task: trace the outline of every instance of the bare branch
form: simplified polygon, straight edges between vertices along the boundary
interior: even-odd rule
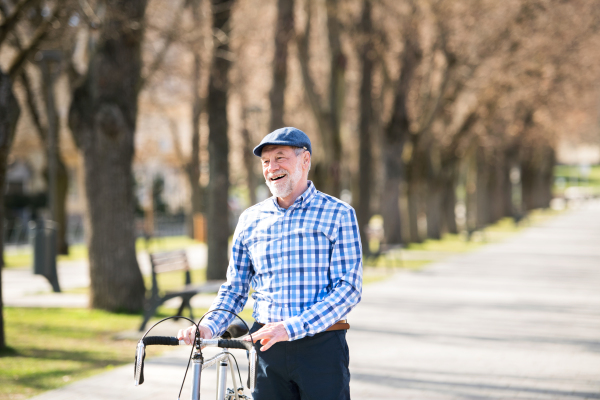
[[[181,168],[185,169],[187,162],[185,157],[183,154],[181,143],[179,139],[178,128],[176,122],[173,118],[168,118],[169,126],[173,142],[173,147]]]
[[[450,77],[456,64],[456,57],[448,49],[445,31],[440,26],[440,37],[441,47],[446,58],[446,63],[443,78],[438,89],[437,94],[434,99],[429,101],[428,107],[425,108],[424,118],[423,118],[419,127],[419,135],[429,130],[441,108],[442,100],[450,81]]]
[[[313,113],[318,121],[321,120],[320,116],[322,100],[315,90],[315,85],[310,73],[309,66],[309,36],[311,28],[311,11],[310,0],[306,1],[306,15],[307,13],[305,28],[303,34],[297,34],[296,39],[298,51],[298,56],[301,67],[302,76],[304,84],[304,90]]]
[[[40,1],[38,0],[20,0],[16,5],[11,13],[7,17],[0,27],[0,45],[4,42],[9,32],[11,32],[21,16],[22,12],[29,7]]]
[[[142,90],[147,83],[157,71],[159,69],[163,62],[167,52],[174,40],[177,38],[181,23],[183,12],[188,2],[183,1],[178,9],[170,28],[165,37],[165,43],[154,59],[151,63],[145,76],[141,78],[139,83],[138,92]]]
[[[101,22],[100,18],[97,16],[93,8],[92,8],[87,0],[79,0],[79,5],[83,13],[83,14],[89,22],[89,25],[97,27],[100,26]]]
[[[16,78],[28,57],[38,46],[48,33],[49,27],[56,17],[63,1],[62,0],[57,2],[57,3],[51,14],[45,19],[35,32],[28,46],[22,49],[19,53],[13,60],[9,69],[9,75],[14,79]]]
[[[44,144],[46,141],[46,136],[47,128],[43,126],[40,118],[40,112],[36,103],[35,95],[34,94],[27,74],[25,69],[21,69],[20,78],[26,93],[27,104],[34,124],[38,133],[38,134]]]

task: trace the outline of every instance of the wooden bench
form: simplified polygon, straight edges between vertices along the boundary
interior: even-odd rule
[[[151,269],[152,277],[152,287],[150,293],[150,297],[146,299],[143,321],[139,329],[142,332],[145,328],[147,323],[153,316],[160,305],[171,299],[179,297],[182,301],[176,315],[181,317],[185,308],[189,309],[190,318],[194,320],[193,312],[190,301],[194,295],[201,293],[216,293],[221,285],[225,281],[209,281],[201,285],[196,285],[192,284],[189,264],[185,250],[176,250],[178,251],[163,252],[150,254]],[[168,290],[164,291],[159,288],[157,276],[162,273],[174,271],[183,271],[183,285],[174,290]]]

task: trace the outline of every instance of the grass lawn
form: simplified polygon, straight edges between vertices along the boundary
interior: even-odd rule
[[[6,336],[10,350],[0,353],[0,400],[11,400],[24,399],[127,363],[133,363],[135,351],[135,340],[117,340],[113,337],[119,332],[137,329],[141,319],[141,315],[115,314],[97,310],[73,309],[9,308],[4,309]],[[173,314],[175,310],[161,308],[157,317],[165,317]],[[194,309],[195,315],[202,316],[206,309]],[[251,319],[249,312],[244,312],[241,317]],[[159,347],[151,352],[153,356],[161,352]]]
[[[154,238],[147,243],[143,238],[139,238],[136,242],[136,250],[139,251],[149,250],[150,252],[165,251],[179,249],[198,244],[198,242],[186,236],[173,236],[175,237]],[[24,248],[26,249],[5,252],[5,267],[9,268],[28,267],[32,266],[33,261],[31,247]],[[83,244],[76,244],[69,247],[70,255],[58,255],[58,261],[71,261],[85,259],[88,257],[87,246]]]
[[[594,194],[600,194],[600,165],[595,165],[583,168],[577,165],[558,165],[554,167],[554,183],[553,192],[555,196],[562,196],[568,187],[578,187],[583,188]]]

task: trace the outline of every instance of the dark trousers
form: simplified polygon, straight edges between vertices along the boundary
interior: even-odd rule
[[[264,352],[260,351],[261,344],[256,342],[255,346],[258,356],[257,379],[256,387],[253,395],[254,400],[350,400],[350,394],[349,389],[350,375],[348,367],[349,361],[349,355],[345,330],[324,332],[311,337],[306,337],[295,341],[275,343],[272,347]],[[251,332],[257,331],[261,326],[255,323],[252,327]]]

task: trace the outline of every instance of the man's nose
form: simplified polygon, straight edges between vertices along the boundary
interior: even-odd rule
[[[268,168],[268,172],[278,171],[279,167],[276,161],[272,160],[269,163]]]

